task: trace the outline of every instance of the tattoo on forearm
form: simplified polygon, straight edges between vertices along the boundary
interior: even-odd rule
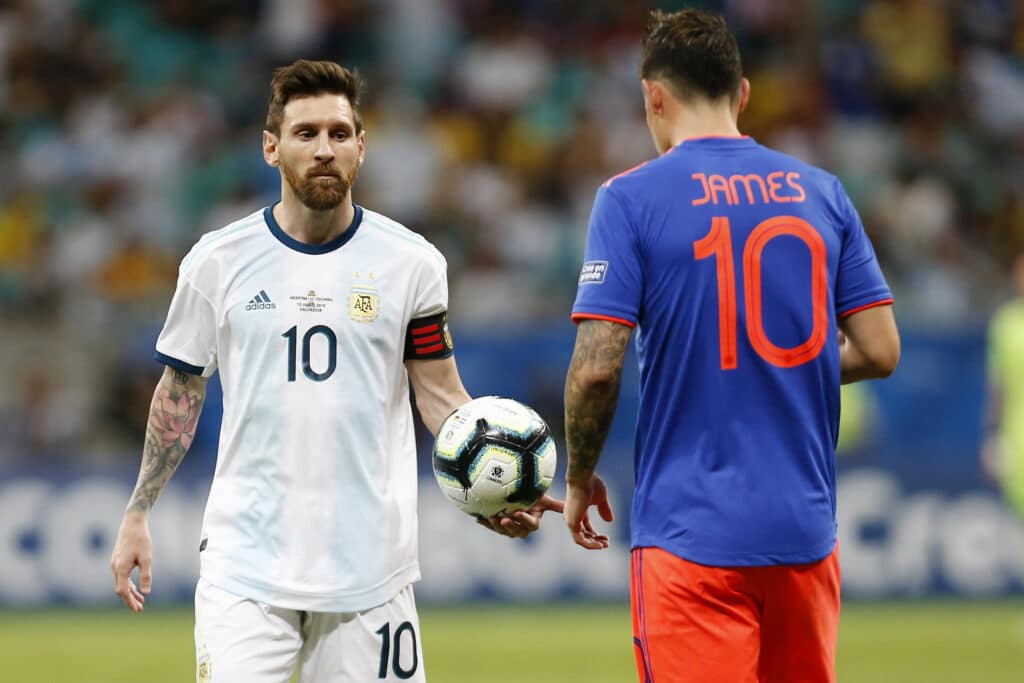
[[[573,356],[566,382],[565,395],[565,412],[568,459],[568,475],[569,480],[589,477],[594,471],[614,416],[619,394],[624,357],[632,329],[621,324],[596,320],[587,320],[580,324]],[[598,382],[591,380],[596,376],[607,380]]]
[[[205,396],[206,379],[172,369],[161,378],[154,394],[145,438],[142,463],[138,480],[128,506],[128,510],[149,511],[182,460],[193,440]]]

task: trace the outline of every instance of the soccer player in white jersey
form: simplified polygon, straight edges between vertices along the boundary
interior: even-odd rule
[[[412,583],[418,580],[416,499],[417,471],[409,388],[412,383],[420,416],[434,434],[445,417],[470,398],[459,377],[447,324],[446,261],[424,238],[381,215],[353,204],[350,192],[365,154],[365,136],[358,110],[359,78],[335,63],[300,60],[275,72],[263,144],[264,159],[281,172],[282,201],[202,237],[181,263],[177,287],[157,347],[157,358],[166,365],[153,399],[139,478],[120,527],[111,562],[117,592],[132,611],[141,612],[152,584],[152,551],[147,514],[191,444],[209,376],[219,370],[225,396],[217,464],[202,527],[195,630],[198,682],[287,683],[297,669],[300,682],[425,681]],[[538,529],[542,512],[562,506],[547,496],[532,509],[484,522],[496,532],[520,538]],[[138,587],[130,574],[138,566]]]

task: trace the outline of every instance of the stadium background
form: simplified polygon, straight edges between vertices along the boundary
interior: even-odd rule
[[[188,601],[194,581],[198,527],[215,454],[220,392],[212,385],[196,444],[153,513],[157,593],[141,619],[112,611],[109,547],[135,476],[152,388],[160,371],[151,353],[174,283],[177,262],[199,235],[275,200],[279,176],[262,162],[259,145],[270,70],[297,57],[327,58],[358,67],[366,80],[367,161],[355,189],[356,201],[404,222],[433,241],[450,261],[451,324],[469,392],[512,395],[536,407],[561,432],[561,390],[574,335],[568,319],[592,195],[602,180],[653,155],[637,82],[639,39],[650,3],[607,0],[153,0],[16,0],[0,4],[0,317],[0,659],[4,680],[188,680],[190,668]],[[858,205],[896,296],[905,349],[901,366],[889,381],[855,386],[845,394],[840,479],[840,512],[846,604],[839,653],[840,681],[1011,681],[1024,661],[1024,536],[978,467],[985,384],[985,325],[994,308],[1011,294],[1005,267],[1024,246],[1024,5],[1013,0],[721,0],[693,4],[723,11],[738,35],[754,94],[741,130],[840,175]],[[528,660],[537,680],[628,680],[632,666],[625,598],[632,417],[638,400],[635,368],[626,378],[619,413],[601,469],[609,476],[619,511],[610,552],[590,555],[572,546],[556,517],[531,541],[513,543],[480,530],[443,501],[429,478],[420,493],[427,668],[435,681],[502,681]]]

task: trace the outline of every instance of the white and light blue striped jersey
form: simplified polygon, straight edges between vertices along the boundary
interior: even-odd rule
[[[181,263],[177,288],[156,347],[158,359],[176,368],[208,377],[218,369],[223,387],[224,409],[215,473],[203,521],[200,576],[216,586],[273,606],[314,611],[358,611],[382,604],[419,577],[416,516],[417,474],[413,424],[403,352],[409,322],[447,309],[446,261],[427,240],[385,217],[357,206],[350,229],[329,244],[309,245],[290,238],[275,221],[270,207],[202,237]]]

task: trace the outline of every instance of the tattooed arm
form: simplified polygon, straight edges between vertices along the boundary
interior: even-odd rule
[[[182,460],[193,440],[206,392],[207,379],[178,370],[167,366],[157,386],[150,409],[140,474],[128,506],[128,512],[148,512]]]
[[[564,397],[566,434],[568,451],[568,465],[567,480],[572,481],[585,481],[593,475],[614,415],[619,394],[622,370],[626,349],[633,329],[621,324],[600,320],[583,320],[579,326],[574,352],[567,377]]]
[[[110,564],[115,578],[115,590],[129,608],[137,612],[142,611],[145,599],[151,588],[152,546],[148,528],[148,513],[185,455],[193,440],[206,392],[207,379],[186,373],[167,366],[154,392],[146,433],[140,473],[119,530]],[[139,566],[139,588],[129,577],[135,566]]]
[[[595,532],[590,523],[587,508],[596,504],[603,520],[612,521],[612,513],[603,482],[594,473],[615,412],[619,394],[623,364],[632,329],[622,324],[600,320],[583,320],[579,325],[574,352],[566,381],[565,394],[565,426],[568,456],[567,491],[564,514],[570,533],[577,544],[590,549],[607,548],[608,537]]]

